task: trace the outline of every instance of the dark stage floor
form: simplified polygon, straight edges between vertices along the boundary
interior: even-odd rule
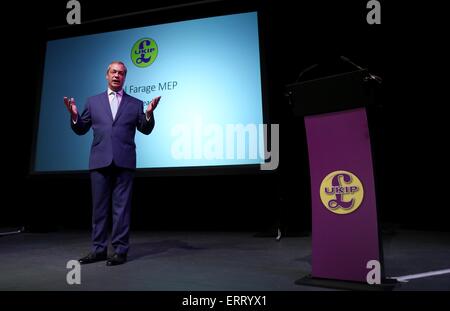
[[[310,259],[311,254],[310,237],[287,237],[278,242],[273,238],[254,237],[253,233],[207,232],[133,232],[132,237],[132,247],[129,254],[129,262],[123,266],[106,267],[104,262],[82,266],[81,277],[81,285],[67,285],[66,280],[67,269],[65,264],[72,259],[77,259],[89,251],[89,233],[82,231],[73,232],[27,233],[0,237],[0,290],[4,291],[35,290],[39,291],[56,290],[96,290],[193,291],[250,291],[304,291],[327,290],[323,288],[295,285],[296,280],[310,273],[311,268]],[[450,232],[410,231],[400,230],[384,236],[385,267],[387,276],[396,277],[434,271],[450,269]],[[400,285],[394,290],[450,290],[450,273],[438,275],[416,278]]]

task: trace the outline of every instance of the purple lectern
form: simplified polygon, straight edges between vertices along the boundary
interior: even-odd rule
[[[378,226],[377,207],[373,168],[372,150],[366,110],[371,100],[372,88],[367,78],[368,74],[365,69],[294,84],[288,86],[295,113],[304,117],[308,151],[311,186],[312,224],[312,275],[295,282],[301,284],[343,288],[356,288],[367,287],[378,274],[378,279],[384,280],[383,261]]]

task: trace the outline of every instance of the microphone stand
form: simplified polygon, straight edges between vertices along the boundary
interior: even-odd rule
[[[314,64],[306,68],[300,72],[297,78],[294,82],[295,83],[299,82],[300,78],[307,72],[318,66],[318,64]],[[290,107],[291,105],[292,107],[291,97],[292,93],[293,92],[289,91],[284,94],[286,98],[287,96],[288,98]]]
[[[371,80],[375,81],[380,84],[383,82],[381,81],[383,81],[381,77],[374,75],[369,72],[368,71],[368,76],[364,78],[365,83],[366,82]],[[341,59],[346,62],[359,69],[359,70],[363,70],[365,69],[356,64],[346,57],[344,56],[340,56]]]

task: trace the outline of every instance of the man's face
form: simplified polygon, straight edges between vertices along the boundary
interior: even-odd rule
[[[111,64],[110,68],[106,76],[106,78],[108,81],[108,85],[111,90],[116,91],[120,91],[123,87],[125,80],[125,68],[122,64],[114,63],[112,64]]]

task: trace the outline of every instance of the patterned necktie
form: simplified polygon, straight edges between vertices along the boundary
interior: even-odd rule
[[[115,119],[117,112],[119,104],[118,97],[116,92],[112,92],[110,93],[114,96],[113,97],[111,101],[111,108],[113,119]]]

